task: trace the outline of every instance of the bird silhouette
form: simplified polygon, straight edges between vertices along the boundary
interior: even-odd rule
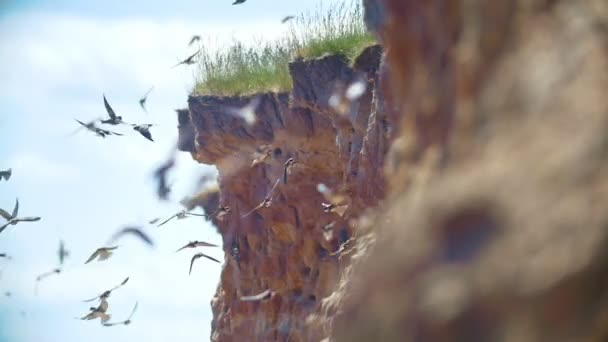
[[[241,4],[247,1],[245,0],[237,0],[233,2],[232,5],[236,5]]]
[[[154,88],[155,87],[151,87],[144,95],[139,101],[140,106],[144,111],[144,112],[148,113],[147,110],[145,106],[146,104],[147,98],[150,93]]]
[[[58,254],[60,265],[61,267],[63,264],[65,259],[69,256],[69,252],[65,247],[64,241],[62,240],[60,240],[60,246],[59,244]]]
[[[207,247],[218,247],[218,245],[213,244],[201,241],[192,241],[190,242],[176,251],[177,252],[187,248]]]
[[[202,257],[208,258],[209,259],[218,263],[222,263],[220,261],[210,256],[206,255],[202,253],[197,253],[192,257],[190,267],[189,275],[191,274],[193,265],[196,260]]]
[[[108,259],[113,255],[113,251],[117,249],[120,246],[115,246],[113,247],[102,247],[97,249],[88,259],[85,263],[86,264],[90,263],[92,261],[96,258],[98,258],[98,261],[104,261]]]
[[[121,116],[117,116],[112,108],[108,102],[104,93],[103,97],[104,103],[104,105],[109,117],[109,119],[103,120],[100,122],[104,124],[115,125],[116,125],[124,123]]]
[[[255,96],[250,100],[248,104],[243,107],[239,108],[230,108],[232,107],[227,108],[228,115],[229,114],[239,118],[243,119],[248,126],[252,126],[256,121],[256,113],[255,115],[256,110],[259,106],[261,104],[261,100],[260,96]]]
[[[170,192],[170,188],[167,184],[167,175],[170,170],[175,166],[175,159],[173,155],[168,159],[161,165],[155,170],[154,175],[157,181],[157,193],[158,197],[162,200],[166,200]]]
[[[191,39],[188,44],[188,46],[190,46],[201,39],[200,35],[193,35],[191,38]]]
[[[107,327],[111,326],[120,325],[127,325],[131,324],[131,320],[136,311],[138,307],[138,302],[136,302],[134,307],[131,313],[126,320],[121,322],[107,323],[103,323],[103,325]]]
[[[132,226],[128,226],[123,228],[117,232],[111,237],[110,242],[111,243],[112,243],[117,240],[123,236],[128,234],[133,235],[137,237],[145,243],[153,247],[154,243],[148,235],[143,232],[141,227]]]
[[[133,129],[138,132],[147,139],[153,142],[154,142],[150,130],[149,132],[149,128],[153,126],[153,124],[133,124]]]
[[[0,182],[3,179],[7,181],[9,180],[12,174],[12,169],[11,168],[4,170],[0,170]]]
[[[123,286],[128,282],[129,278],[128,276],[125,280],[124,280],[118,285],[109,290],[104,291],[103,293],[93,298],[86,300],[82,301],[85,302],[90,302],[96,300],[104,301],[108,298],[109,298],[112,292]]]
[[[177,64],[172,67],[174,68],[182,64],[185,65],[190,65],[196,63],[195,58],[195,57],[199,55],[201,51],[199,49],[198,51],[191,55],[185,59],[181,61]]]
[[[295,18],[293,15],[287,15],[289,16],[285,16],[281,21],[281,23],[285,23]]]
[[[122,136],[123,134],[115,132],[100,128],[95,125],[96,120],[91,121],[87,123],[85,123],[77,119],[74,120],[78,122],[78,123],[88,130],[94,133],[98,136],[104,138],[107,136],[115,135],[118,136]]]
[[[41,220],[41,217],[17,217],[19,209],[19,202],[16,198],[16,203],[14,208],[11,214],[4,210],[0,208],[0,216],[7,220],[0,228],[0,233],[7,227],[10,225],[15,225],[20,222],[33,222]]]
[[[6,253],[0,253],[0,258],[6,258],[4,259],[10,260],[12,259],[11,256],[10,256]]]
[[[36,296],[38,293],[39,283],[43,280],[53,275],[59,274],[61,273],[61,269],[58,268],[51,271],[43,273],[37,276],[36,281],[35,292]]]
[[[164,221],[158,225],[158,227],[162,226],[170,221],[175,218],[179,220],[180,219],[184,219],[188,217],[195,216],[204,217],[208,218],[206,214],[200,214],[192,213],[186,210],[183,210],[178,212]]]
[[[90,313],[81,318],[77,318],[75,319],[86,320],[93,320],[99,318],[101,322],[101,324],[103,324],[110,320],[111,316],[111,315],[107,314],[106,312],[108,308],[108,303],[105,299],[101,301],[101,302],[97,308],[91,308]]]
[[[261,208],[266,207],[266,208],[270,206],[272,202],[272,199],[273,193],[276,188],[280,182],[280,178],[279,178],[266,196],[263,201],[246,214],[242,216],[243,218],[248,216],[257,210]]]

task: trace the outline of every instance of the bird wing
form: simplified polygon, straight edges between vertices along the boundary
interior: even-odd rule
[[[17,198],[16,201],[15,206],[12,212],[12,218],[16,218],[18,214],[19,206],[19,202]]]
[[[154,141],[150,132],[146,129],[142,130],[138,130],[139,133],[147,139],[153,142],[155,142]]]
[[[128,276],[125,280],[118,285],[113,288],[107,292],[111,292],[123,286],[128,282],[129,278]]]
[[[127,321],[131,320],[131,319],[135,313],[138,307],[138,302],[136,301],[135,305],[132,311],[127,320]]]
[[[203,214],[199,214],[195,213],[187,212],[187,215],[194,216],[202,217],[206,217],[209,215]]]
[[[200,36],[198,35],[193,35],[189,43],[188,42],[188,46],[190,46],[195,42],[199,40],[200,40]]]
[[[18,218],[14,221],[19,222],[33,222],[41,220],[41,217],[21,217],[23,218]]]
[[[281,21],[281,23],[285,23],[290,20],[294,18],[294,16],[285,16]]]
[[[266,199],[259,204],[247,213],[241,217],[245,218],[254,212],[255,211],[263,207],[266,201]]]
[[[10,214],[4,210],[0,208],[0,216],[1,216],[7,220],[11,220],[12,218]]]
[[[89,263],[95,259],[100,253],[100,249],[97,249],[89,258],[85,263],[85,264]]]
[[[220,261],[214,258],[209,256],[202,253],[197,253],[199,254],[196,254],[192,257],[191,262],[189,274],[191,274],[192,268],[195,260],[199,259],[200,257],[204,257],[214,261],[218,263],[222,263]]]
[[[160,219],[161,218],[155,218],[151,220],[150,219],[149,224],[153,224],[157,223]]]
[[[154,88],[154,86],[150,87],[152,88],[148,88],[150,89],[145,93],[143,97],[144,99],[147,98],[147,97]]]
[[[192,248],[193,246],[192,242],[189,242],[189,243],[178,249],[176,252],[178,252],[184,249],[188,248]]]
[[[103,97],[104,101],[104,105],[107,112],[109,116],[112,120],[116,119],[116,115],[114,111],[110,105],[109,104],[104,93]]]
[[[210,243],[209,243],[202,241],[195,241],[195,246],[198,247],[218,247],[220,246]]]
[[[207,255],[200,253],[203,255],[201,256],[209,259],[218,263],[221,263],[221,261],[219,261],[219,260]]]
[[[97,296],[91,299],[85,300],[82,302],[91,302],[95,300],[99,299],[100,296]]]
[[[154,245],[153,241],[151,240],[149,236],[142,231],[139,227],[125,227],[125,228],[121,230],[113,235],[110,241],[115,241],[125,234],[131,234],[136,236],[149,245],[152,246]]]
[[[244,296],[240,297],[240,300],[243,301],[257,301],[265,299],[269,296],[271,295],[271,293],[270,289],[268,289],[263,292],[256,295],[246,296]]]
[[[163,222],[158,225],[157,227],[159,227],[165,224],[174,218],[177,217],[177,214],[175,214]]]
[[[0,226],[0,232],[1,234],[3,230],[7,227],[8,227],[9,223],[10,225],[11,223],[10,219],[9,221],[7,221],[4,225]]]

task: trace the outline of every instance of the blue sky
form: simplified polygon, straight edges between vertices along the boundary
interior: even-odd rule
[[[254,39],[273,39],[287,28],[279,22],[283,16],[314,8],[319,2],[302,0],[285,2],[270,0],[250,0],[241,6],[231,6],[230,1],[210,0],[139,1],[107,0],[74,1],[60,0],[0,0],[0,169],[13,167],[13,176],[9,182],[0,182],[0,207],[10,211],[18,196],[21,215],[38,215],[44,218],[39,222],[12,226],[0,234],[0,250],[13,256],[13,261],[0,260],[0,293],[11,291],[11,298],[0,296],[0,341],[130,341],[207,340],[210,334],[211,302],[222,266],[202,260],[188,277],[189,260],[195,251],[173,252],[189,240],[204,240],[221,244],[221,238],[206,221],[194,218],[168,224],[162,228],[146,227],[157,244],[153,250],[128,237],[121,241],[122,246],[109,261],[84,265],[84,261],[98,247],[102,246],[113,232],[124,224],[139,224],[156,217],[166,217],[183,208],[176,202],[191,192],[199,174],[215,172],[213,168],[195,163],[188,154],[181,153],[173,177],[175,181],[172,202],[162,203],[155,198],[152,171],[167,155],[175,141],[177,132],[174,109],[184,107],[197,68],[169,68],[191,52],[186,45],[192,34],[201,34],[211,49],[235,38],[250,42]],[[101,139],[82,131],[66,138],[77,127],[74,118],[86,120],[105,115],[102,98],[104,92],[115,109],[126,121],[157,124],[151,129],[156,142],[152,144],[126,126],[120,129],[126,136]],[[88,305],[80,301],[100,293],[126,278],[131,277],[128,285],[111,295],[109,312],[118,320],[127,315],[135,302],[139,300],[139,309],[129,327],[102,328],[99,323],[72,319],[86,313]],[[61,276],[49,278],[41,284],[38,296],[34,296],[35,277],[52,269],[58,264],[56,252],[60,238],[64,239],[71,254]],[[148,100],[149,115],[142,112],[136,100],[151,86],[155,87]],[[206,249],[208,253],[220,259],[224,257],[222,249]]]

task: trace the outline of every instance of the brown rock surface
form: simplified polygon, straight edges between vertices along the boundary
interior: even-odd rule
[[[477,341],[608,341],[608,65],[608,4],[602,0],[577,1],[557,0],[454,0],[365,0],[366,18],[387,52],[380,63],[380,48],[369,48],[351,66],[339,55],[292,63],[290,67],[294,85],[291,94],[262,94],[253,127],[229,113],[228,107],[244,107],[253,97],[190,97],[188,113],[180,113],[180,148],[200,162],[218,166],[220,191],[200,197],[200,202],[223,236],[227,261],[212,306],[214,314],[212,341],[372,341],[448,340]],[[329,107],[331,95],[342,94],[348,85],[360,79],[367,80],[366,93],[353,105]],[[329,201],[317,191],[317,183],[324,183],[347,205],[326,213],[321,204]],[[269,290],[275,294],[260,302],[243,302],[239,298]],[[270,205],[250,211],[269,197]]]
[[[378,45],[365,50],[352,66],[341,56],[326,56],[311,60],[297,60],[289,64],[294,86],[291,93],[270,93],[247,97],[194,96],[189,98],[188,121],[180,110],[180,150],[191,152],[198,162],[217,165],[219,173],[219,192],[196,197],[222,235],[227,261],[221,275],[221,283],[212,304],[214,314],[212,341],[242,340],[245,335],[247,341],[266,341],[279,340],[300,341],[321,340],[326,333],[307,324],[307,316],[318,311],[321,300],[333,292],[347,259],[335,253],[354,233],[349,221],[383,197],[382,163],[387,150],[387,118],[379,109],[380,100],[375,90],[378,68],[382,51]],[[342,94],[347,86],[360,79],[365,81],[366,91],[360,98],[347,106],[341,115],[328,104],[331,94]],[[316,188],[319,183],[325,184],[348,207],[340,207],[335,212],[324,210],[322,202],[330,203]],[[257,99],[256,122],[250,127],[230,109],[245,107]],[[261,293],[268,289],[275,293],[271,298],[257,302],[243,302],[240,297]],[[254,209],[269,196],[269,205]]]

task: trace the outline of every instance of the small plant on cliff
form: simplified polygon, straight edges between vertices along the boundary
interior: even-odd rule
[[[227,48],[212,52],[202,47],[199,61],[200,71],[193,93],[198,94],[227,95],[240,95],[268,91],[287,91],[291,89],[291,81],[288,70],[288,62],[296,57],[313,58],[328,54],[343,54],[353,59],[365,47],[373,43],[375,39],[365,30],[362,9],[358,1],[349,4],[344,3],[332,7],[325,11],[319,5],[315,11],[302,14],[292,20],[286,34],[275,41],[260,43],[253,46],[247,46],[237,41]]]

